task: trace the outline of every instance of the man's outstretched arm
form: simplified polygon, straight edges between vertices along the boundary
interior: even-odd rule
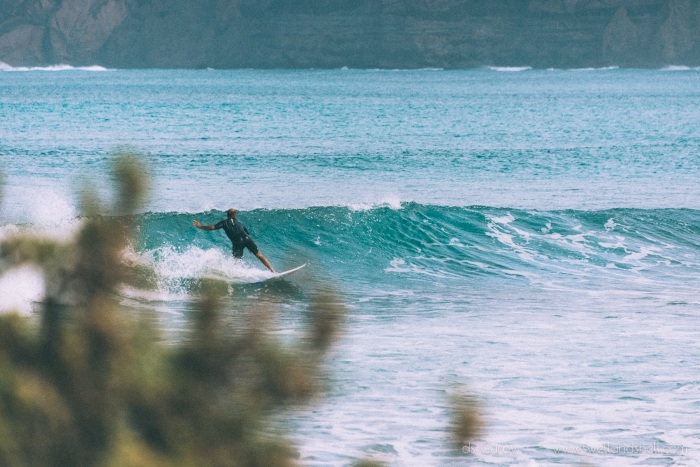
[[[215,225],[202,225],[198,220],[194,220],[193,223],[194,226],[202,230],[216,230],[216,229]]]

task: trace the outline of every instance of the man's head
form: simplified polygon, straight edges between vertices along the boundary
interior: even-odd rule
[[[237,214],[237,210],[235,208],[231,208],[227,210],[227,217],[230,219],[236,219]]]

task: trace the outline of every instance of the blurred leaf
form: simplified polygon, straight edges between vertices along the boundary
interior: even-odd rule
[[[483,430],[483,421],[480,404],[474,396],[464,393],[459,393],[452,396],[451,401],[453,417],[452,426],[453,442],[455,447],[461,451],[464,446],[468,446],[476,440]]]

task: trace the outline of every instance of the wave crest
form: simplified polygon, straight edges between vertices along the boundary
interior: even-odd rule
[[[109,71],[109,69],[98,65],[86,66],[77,66],[77,67],[65,64],[61,64],[45,66],[29,67],[24,67],[20,66],[16,67],[0,61],[0,71],[13,72],[20,72],[43,71],[47,72],[68,71],[91,71],[96,72]]]

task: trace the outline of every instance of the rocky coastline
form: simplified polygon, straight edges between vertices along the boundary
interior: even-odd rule
[[[61,63],[76,66],[98,65],[113,68],[402,68],[469,68],[487,66],[529,66],[534,68],[627,67],[647,68],[674,65],[700,66],[700,0],[226,0],[0,0],[0,61],[13,66],[42,66]]]

